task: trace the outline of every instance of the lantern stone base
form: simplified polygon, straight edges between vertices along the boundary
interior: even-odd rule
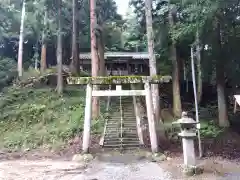
[[[183,154],[184,160],[184,164],[187,166],[195,166],[196,164],[195,150],[194,145],[194,139],[192,138],[186,137],[182,137]]]
[[[186,176],[192,176],[202,174],[204,170],[202,166],[188,166],[184,165],[183,170],[183,174]]]

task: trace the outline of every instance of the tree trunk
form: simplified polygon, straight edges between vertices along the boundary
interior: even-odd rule
[[[228,115],[227,108],[227,104],[225,90],[225,79],[224,72],[225,74],[224,65],[225,62],[222,45],[221,30],[221,25],[219,19],[217,19],[217,43],[218,49],[217,54],[216,71],[217,92],[218,96],[218,104],[219,122],[219,126],[222,127],[229,127]]]
[[[105,62],[104,55],[104,46],[103,37],[103,33],[102,29],[100,29],[99,34],[99,36],[97,40],[98,54],[99,58],[100,70],[99,75],[101,76],[105,76],[106,74]]]
[[[36,43],[35,48],[34,59],[35,63],[34,61],[34,67],[36,71],[38,70],[38,66],[39,54],[39,44],[38,43],[39,39],[38,37]]]
[[[79,55],[79,46],[78,42],[79,38],[78,25],[78,12],[77,12],[79,4],[78,5],[78,0],[72,0],[72,9],[73,13],[72,18],[72,50],[72,57],[71,68],[71,72],[74,74],[78,74],[80,70]]]
[[[202,97],[202,76],[201,61],[201,53],[200,42],[200,38],[199,31],[197,31],[196,36],[196,48],[197,54],[196,52],[197,66],[197,73],[198,71],[197,80],[198,87],[197,90],[197,96],[198,104],[200,104]]]
[[[42,73],[46,70],[47,66],[46,57],[47,50],[46,37],[46,33],[47,19],[48,15],[47,12],[47,8],[45,9],[44,24],[44,29],[42,35],[42,41],[41,56],[41,73]]]
[[[146,18],[147,33],[148,47],[149,59],[150,75],[152,76],[157,75],[156,60],[154,52],[154,39],[152,23],[152,0],[145,0]],[[152,85],[153,106],[154,110],[155,118],[156,121],[159,121],[160,119],[159,93],[158,85]]]
[[[96,8],[96,4],[95,0],[90,0],[90,20],[91,38],[91,54],[92,64],[92,77],[97,77],[99,72],[99,60],[97,50],[97,42],[96,35],[95,31],[97,26],[96,14],[95,10]],[[100,108],[99,107],[99,101],[98,97],[93,97],[93,105],[92,109],[93,113],[93,118],[97,118],[99,115]],[[94,90],[97,90],[98,88],[95,84],[93,87]]]
[[[189,90],[188,83],[188,71],[187,66],[185,60],[182,61],[183,67],[184,81],[184,89],[187,94]]]
[[[172,61],[173,66],[172,79],[173,97],[173,113],[175,117],[181,117],[182,110],[181,99],[180,93],[179,76],[179,64],[178,59],[176,53],[176,48],[174,44],[172,44],[171,47],[171,53],[170,57]]]
[[[150,75],[152,76],[157,75],[156,58],[155,59],[154,48],[154,37],[152,23],[152,0],[145,0],[145,9],[146,21],[147,33],[148,47],[149,59]],[[163,142],[167,140],[163,124],[160,114],[160,103],[159,92],[159,88],[158,84],[153,84],[152,87],[152,92],[153,110],[155,119],[157,127],[158,135],[160,136],[157,138]]]
[[[26,4],[25,0],[23,0],[22,8],[21,23],[20,29],[19,42],[18,57],[18,76],[21,77],[22,77],[23,73],[23,66],[22,68],[23,64],[22,66],[23,60],[23,49],[24,33],[24,26],[26,10],[25,9]]]
[[[173,97],[173,113],[175,117],[181,117],[182,110],[181,99],[180,93],[179,76],[179,61],[177,57],[176,44],[177,43],[173,40],[172,39],[172,44],[170,48],[170,58],[172,62],[173,66],[172,79]],[[170,26],[172,26],[174,25],[174,21],[172,9],[170,6],[169,11],[169,20]]]
[[[57,18],[58,20],[58,27],[57,44],[57,90],[58,94],[61,94],[63,91],[63,85],[62,68],[62,27],[61,14],[61,10],[62,0],[58,0],[57,6],[58,10]]]

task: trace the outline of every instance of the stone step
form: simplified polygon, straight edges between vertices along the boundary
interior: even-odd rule
[[[125,145],[130,144],[139,144],[141,143],[137,140],[133,141],[122,141],[121,143],[121,140],[117,140],[117,141],[112,140],[110,141],[104,141],[103,145],[108,145],[113,144],[111,145],[122,144],[127,144]]]
[[[126,142],[116,141],[107,141],[106,143],[105,141],[103,145],[110,145],[123,144],[127,145],[130,144],[140,144],[139,141],[130,141],[132,142],[128,141],[130,142],[124,141]]]
[[[116,141],[120,141],[120,138],[114,137],[110,137],[106,136],[105,138],[104,136],[104,142]],[[138,141],[139,142],[138,136],[137,138],[136,136],[134,137],[129,138],[125,137],[123,141],[124,142]],[[131,139],[133,140],[130,140]]]
[[[108,122],[107,127],[118,127],[119,125],[119,123],[111,123],[109,124]]]
[[[112,144],[108,145],[108,144],[103,145],[104,147],[109,148],[122,148],[120,147],[127,148],[136,148],[140,146],[139,142],[138,144],[120,144],[110,145]]]
[[[137,129],[137,128],[136,124],[126,125],[127,124],[124,124],[120,125],[113,125],[107,126],[107,130],[109,127],[111,129],[116,128],[114,129],[119,129],[123,128],[126,129],[124,128],[133,129]]]
[[[135,129],[133,130],[137,129],[137,128],[136,124],[129,125],[123,124],[122,127],[124,128],[131,129]]]
[[[122,123],[124,126],[134,126],[135,125],[136,127],[136,120],[134,121],[127,121],[126,123],[126,121]]]
[[[126,123],[126,121],[122,123],[122,124],[126,126],[130,125],[128,126],[136,125],[136,120],[134,121],[127,121]],[[121,123],[119,122],[116,123],[112,122],[108,122],[107,126],[112,127],[113,126],[117,127],[117,126],[121,127]]]
[[[136,125],[136,119],[133,104],[133,99],[128,97],[129,98],[125,98],[121,97],[122,101],[123,113],[123,122],[121,122],[121,115],[119,107],[120,103],[120,98],[114,98],[115,104],[110,108],[116,112],[111,111],[109,114],[109,117],[105,136],[104,137],[104,147],[115,148],[119,148],[123,147],[124,148],[128,148],[130,147],[135,148],[140,146],[139,141]],[[123,131],[122,133],[123,137],[122,138],[118,137],[121,136],[121,130]]]
[[[126,134],[127,133],[136,133],[137,131],[137,129],[130,129],[124,128],[123,130],[122,128],[122,132]],[[108,129],[107,128],[106,133],[120,133],[121,132],[121,129],[117,129],[111,128],[113,129]]]
[[[128,133],[129,132],[134,133],[138,131],[136,130],[138,129],[134,128],[123,127],[122,130],[124,133]],[[121,131],[121,128],[107,128],[106,131],[108,132],[109,131],[114,132]]]
[[[116,115],[118,116],[113,116],[109,118],[109,121],[120,121],[121,119],[121,115]]]
[[[136,129],[136,124],[129,125],[123,124],[122,125],[118,125],[114,126],[113,125],[109,126],[107,126],[107,129],[114,129],[115,128],[116,129],[121,129],[122,128],[127,129],[125,128],[130,129]]]
[[[120,137],[121,135],[121,133],[119,132],[115,132],[111,131],[113,132],[107,132],[106,131],[105,136],[113,136]],[[137,133],[127,132],[126,133],[122,133],[122,136],[125,137],[134,137],[132,136],[137,137]]]
[[[118,137],[122,136],[120,135],[122,134],[119,132],[106,132],[105,136]],[[130,137],[128,138],[133,137],[138,137],[137,133],[127,132],[128,133],[123,133],[123,135],[122,133],[123,137]]]
[[[123,121],[122,124],[124,124],[128,125],[129,123],[129,125],[136,124],[136,120],[135,119],[133,120],[129,121],[131,120],[127,121],[129,120],[125,121]],[[112,125],[117,125],[122,123],[118,121],[108,121],[108,124],[106,124],[111,126]]]
[[[117,125],[121,123],[117,121],[108,121],[108,125],[107,123],[108,126],[114,125]]]
[[[137,132],[135,131],[136,132],[131,131],[127,131],[122,133],[123,135],[124,136],[133,135],[137,136]]]
[[[136,122],[136,117],[127,117],[123,116],[124,123],[125,122]]]
[[[126,117],[124,118],[135,119],[135,115],[123,115],[123,118]]]
[[[120,139],[119,136],[105,136],[104,138],[104,142],[115,141],[120,141],[121,137]],[[122,141],[127,142],[130,141],[128,142],[133,141],[139,141],[138,137],[136,136],[124,136],[123,140],[124,138],[124,140]]]
[[[122,138],[124,141],[131,141],[131,140],[135,141],[139,141],[137,136],[137,138],[132,138],[124,137]],[[115,140],[116,141],[121,139],[120,137],[114,137],[116,138],[107,139],[109,138],[105,136],[105,140]]]

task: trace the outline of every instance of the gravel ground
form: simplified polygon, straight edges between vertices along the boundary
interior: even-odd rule
[[[62,161],[9,161],[0,163],[0,180],[140,180],[171,180],[170,174],[162,169],[157,164],[143,161],[136,163],[124,165],[125,164],[118,164],[103,162],[95,161],[89,165],[89,167],[85,169],[83,165],[77,163]]]
[[[82,173],[84,166],[78,163],[63,161],[42,160],[30,161],[17,160],[15,161],[5,161],[0,163],[0,180],[70,180],[76,176]]]
[[[131,164],[124,165],[126,164],[121,164],[105,163],[105,162],[93,164],[92,168],[89,169],[84,173],[80,175],[75,177],[73,180],[122,180],[172,180],[171,175],[170,173],[161,168],[158,164],[144,161],[139,162]]]
[[[180,167],[183,161],[181,157],[180,158],[174,157],[169,160],[158,163],[149,162],[139,156],[135,156],[132,154],[126,154],[122,155],[118,154],[107,154],[96,157],[98,158],[87,164],[72,162],[73,161],[47,160],[16,160],[12,161],[4,160],[0,161],[0,180],[236,180],[240,180],[240,163],[232,162],[228,160],[208,158],[200,162],[204,164],[204,174],[198,176],[185,178],[187,177],[182,176]]]

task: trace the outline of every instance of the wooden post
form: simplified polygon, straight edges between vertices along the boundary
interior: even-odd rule
[[[141,125],[141,116],[139,108],[137,101],[137,97],[135,96],[133,96],[134,112],[135,110],[136,121],[138,136],[140,144],[140,145],[144,145],[143,134],[142,128]],[[131,83],[131,88],[132,90],[136,90],[137,89],[136,85],[132,84]]]
[[[134,108],[136,119],[137,129],[139,141],[141,145],[144,145],[143,134],[141,126],[141,117],[138,104],[137,105],[137,100],[135,99],[138,99],[134,96],[133,95],[133,100]]]
[[[145,83],[146,98],[146,102],[147,112],[148,120],[149,130],[151,145],[152,152],[154,153],[158,152],[158,145],[156,132],[155,121],[154,113],[153,108],[152,94],[151,92],[150,83],[148,82]]]
[[[90,138],[91,126],[92,110],[92,84],[87,84],[86,93],[85,111],[84,126],[83,138],[83,142],[82,147],[83,153],[87,153],[89,150]]]
[[[234,115],[236,113],[237,109],[237,102],[235,98],[234,109]]]

